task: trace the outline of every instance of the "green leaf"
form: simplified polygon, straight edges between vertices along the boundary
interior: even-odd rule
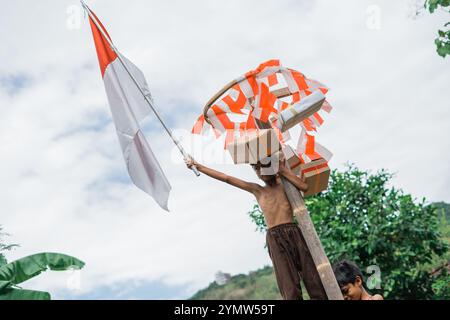
[[[62,271],[70,269],[80,269],[84,267],[85,263],[72,256],[56,253],[41,253],[29,256],[28,256],[2,266],[0,266],[0,280],[11,282],[13,284],[18,284],[28,280],[48,269],[56,271]]]
[[[428,8],[430,12],[431,13],[432,13],[436,10],[439,5],[440,0],[428,0],[426,3],[427,6],[428,4]]]
[[[47,292],[38,291],[21,289],[17,289],[11,288],[13,289],[7,289],[3,291],[0,291],[0,300],[50,300],[51,298],[50,294]]]
[[[438,39],[437,40],[436,38],[435,43],[437,47],[437,53],[441,56],[445,58],[446,55],[450,55],[450,41],[449,43],[445,43]]]
[[[3,254],[0,253],[0,266],[7,264],[7,261]]]
[[[2,292],[2,290],[6,289],[12,286],[12,283],[9,281],[0,281],[0,292]]]

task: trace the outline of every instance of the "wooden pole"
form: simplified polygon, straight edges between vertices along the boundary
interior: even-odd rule
[[[298,224],[310,252],[321,280],[326,293],[329,300],[344,300],[340,289],[335,277],[333,270],[324,250],[308,211],[305,204],[303,197],[299,190],[289,181],[284,177],[280,176],[285,192],[290,203],[294,214],[297,218]],[[255,119],[258,127],[262,129],[270,129],[270,125]],[[289,165],[286,161],[286,165],[289,166]]]

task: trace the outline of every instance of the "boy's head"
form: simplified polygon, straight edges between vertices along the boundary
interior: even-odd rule
[[[271,172],[271,161],[266,164],[264,164],[258,161],[256,164],[251,165],[254,170],[256,174],[262,181],[266,183],[270,183],[274,181],[277,175],[273,174],[268,174],[266,173]]]
[[[333,267],[333,269],[335,276],[345,300],[361,300],[361,296],[363,292],[364,288],[363,289],[364,282],[362,274],[360,270],[357,265],[352,262],[345,260],[336,263]]]

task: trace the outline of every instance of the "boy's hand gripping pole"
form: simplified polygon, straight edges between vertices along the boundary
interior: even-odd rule
[[[175,144],[179,149],[185,161],[185,162],[190,159],[194,160],[192,159],[194,158],[187,153],[186,152],[177,139],[174,138],[173,140]],[[190,168],[195,174],[198,178],[200,175],[200,174],[195,164],[192,164],[191,168]]]

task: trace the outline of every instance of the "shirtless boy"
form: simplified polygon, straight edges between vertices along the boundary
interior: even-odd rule
[[[365,287],[366,287],[362,273],[358,266],[353,262],[344,260],[335,264],[333,268],[337,281],[341,289],[341,291],[345,300],[383,300],[383,297],[379,294],[372,295],[367,291]]]
[[[300,190],[307,191],[307,184],[285,165],[285,159],[280,160],[278,174],[261,174],[264,169],[272,164],[265,165],[258,163],[252,166],[260,180],[264,181],[264,186],[242,180],[207,167],[190,159],[185,162],[190,169],[194,164],[199,171],[213,178],[249,192],[254,195],[264,215],[265,221],[268,228],[266,236],[267,245],[274,269],[278,286],[283,299],[288,300],[302,299],[302,294],[299,282],[302,280],[311,299],[327,300],[327,297],[314,263],[300,230],[293,220],[293,212],[284,190],[280,176],[284,177]]]

